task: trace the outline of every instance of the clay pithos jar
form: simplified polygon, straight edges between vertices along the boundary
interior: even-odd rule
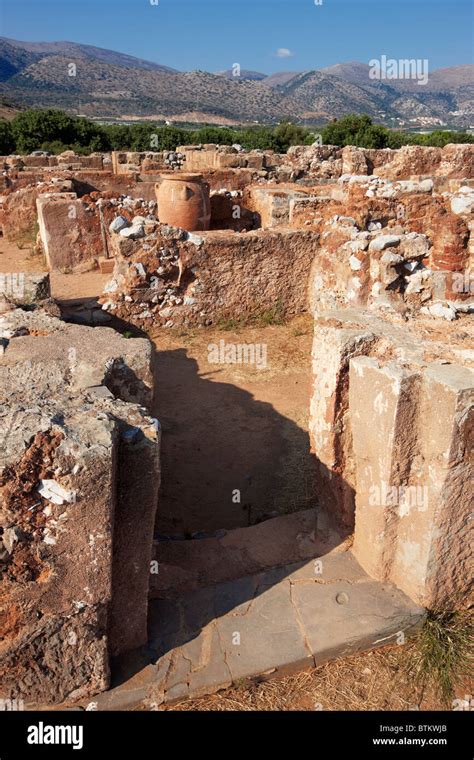
[[[155,186],[158,208],[158,216],[161,223],[167,224],[190,231],[208,230],[210,225],[210,206],[209,185],[204,182],[201,174],[182,173],[177,172],[161,174],[161,182]]]

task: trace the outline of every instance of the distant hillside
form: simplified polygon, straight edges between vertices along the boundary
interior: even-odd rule
[[[414,82],[395,80],[376,81],[369,78],[369,65],[357,62],[341,63],[319,71],[281,72],[268,76],[259,72],[242,69],[240,78],[235,78],[229,70],[213,74],[201,71],[180,72],[165,66],[113,51],[73,42],[22,42],[0,37],[0,76],[4,94],[24,107],[53,107],[100,118],[188,118],[190,113],[205,121],[228,123],[256,122],[273,123],[287,118],[319,124],[352,112],[367,113],[377,121],[392,126],[430,126],[446,125],[463,128],[471,126],[474,120],[473,66],[464,65],[431,72],[426,88]],[[70,76],[72,62],[76,67],[76,76]]]
[[[264,84],[270,87],[277,87],[282,86],[286,84],[292,79],[305,72],[278,72],[269,76],[262,80]]]
[[[13,101],[7,97],[0,94],[0,119],[5,119],[9,121],[13,119],[20,111],[21,109],[18,104]]]
[[[364,113],[377,118],[381,118],[383,114],[396,115],[389,106],[389,99],[387,91],[383,87],[380,91],[363,88],[319,71],[309,71],[294,76],[285,83],[275,88],[278,93],[292,99],[299,104],[299,111],[307,118],[313,116],[328,119],[335,117],[337,118],[352,112]]]
[[[267,80],[267,75],[259,72],[246,70],[242,69],[238,77],[236,77],[234,72],[231,68],[230,70],[215,72],[216,76],[221,76],[226,78],[232,80],[237,78],[243,80],[258,81]]]
[[[66,41],[52,42],[26,42],[0,37],[0,50],[3,43],[14,49],[18,55],[24,55],[26,61],[28,55],[31,63],[47,56],[63,56],[73,59],[79,58],[104,62],[113,65],[136,69],[140,69],[152,71],[175,72],[177,71],[169,67],[125,54],[84,44]]]
[[[190,111],[204,112],[237,121],[275,121],[282,117],[294,114],[295,104],[258,82],[242,80],[228,80],[223,77],[203,72],[170,73],[133,69],[89,60],[51,55],[34,63],[4,83],[4,92],[15,96],[20,102],[30,105],[63,108],[88,115],[105,116],[115,115],[162,116],[179,116]],[[71,77],[68,73],[71,62],[76,64],[76,76]]]
[[[426,85],[421,86],[414,80],[409,79],[391,80],[384,80],[383,84],[388,84],[395,89],[405,92],[410,91],[418,92],[428,90],[432,92],[452,91],[470,85],[474,82],[474,65],[467,64],[458,66],[429,71],[429,76]],[[370,86],[374,81],[369,78],[370,65],[364,63],[356,62],[347,62],[320,69],[321,72],[339,77],[345,81],[361,86]]]

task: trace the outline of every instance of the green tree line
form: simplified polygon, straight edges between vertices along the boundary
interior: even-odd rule
[[[381,125],[374,124],[369,116],[352,114],[330,123],[318,130],[286,122],[273,126],[252,126],[241,128],[206,126],[195,129],[149,123],[102,125],[83,117],[76,117],[54,109],[31,109],[17,114],[12,121],[0,120],[0,154],[28,154],[35,150],[47,150],[56,155],[69,148],[80,154],[89,154],[96,151],[122,150],[143,151],[176,150],[177,145],[213,143],[228,145],[237,143],[248,149],[272,149],[283,154],[292,145],[310,145],[317,141],[327,144],[342,146],[349,145],[370,148],[398,148],[404,145],[412,144],[441,147],[449,143],[474,143],[474,135],[469,133],[439,130],[423,134],[391,130]]]

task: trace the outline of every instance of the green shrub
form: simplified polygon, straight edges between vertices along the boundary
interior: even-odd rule
[[[8,155],[15,151],[15,140],[12,132],[11,125],[8,121],[1,119],[0,122],[0,155]]]
[[[284,154],[292,145],[311,145],[315,140],[318,133],[305,127],[286,121],[273,127],[257,125],[240,128],[205,126],[193,129],[147,122],[130,125],[100,125],[84,117],[76,117],[54,109],[32,109],[19,113],[10,123],[0,119],[0,153],[29,153],[38,149],[47,149],[54,153],[70,148],[84,154],[99,151],[117,150],[148,151],[175,150],[178,145],[212,143],[227,145],[239,143],[246,149],[271,149]],[[341,146],[352,145],[368,148],[398,148],[404,145],[413,144],[443,147],[448,143],[474,143],[474,134],[438,130],[425,134],[408,133],[389,129],[381,125],[374,124],[368,115],[350,114],[340,119],[335,120],[320,130],[323,143]]]

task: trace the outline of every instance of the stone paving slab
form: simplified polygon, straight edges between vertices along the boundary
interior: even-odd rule
[[[372,580],[362,570],[350,552],[328,554],[319,560],[276,568],[251,576],[188,595],[179,600],[182,625],[177,635],[179,641],[189,635],[194,637],[174,650],[169,674],[163,686],[163,701],[215,691],[241,679],[264,675],[283,675],[313,666],[333,657],[341,656],[395,641],[398,634],[415,626],[423,617],[424,611],[393,586]],[[204,625],[201,630],[186,634],[196,623],[200,615]],[[189,668],[184,674],[178,653],[188,662]],[[157,605],[159,631],[161,601]],[[180,683],[179,696],[176,688]]]
[[[158,540],[154,541],[153,558],[159,562],[159,573],[151,576],[150,598],[177,598],[189,591],[244,577],[266,569],[286,565],[291,562],[308,560],[335,551],[341,551],[345,549],[341,537],[330,524],[325,514],[319,514],[317,509],[313,508],[273,518],[252,526],[225,531],[220,536],[186,540]]]
[[[334,552],[309,562],[295,563],[192,592],[177,599],[153,600],[150,605],[148,664],[136,662],[130,666],[132,673],[120,686],[96,698],[98,709],[159,709],[160,704],[215,692],[243,679],[276,677],[312,667],[327,660],[395,642],[400,633],[415,628],[423,619],[425,611],[392,585],[378,582],[366,575],[350,551]]]

